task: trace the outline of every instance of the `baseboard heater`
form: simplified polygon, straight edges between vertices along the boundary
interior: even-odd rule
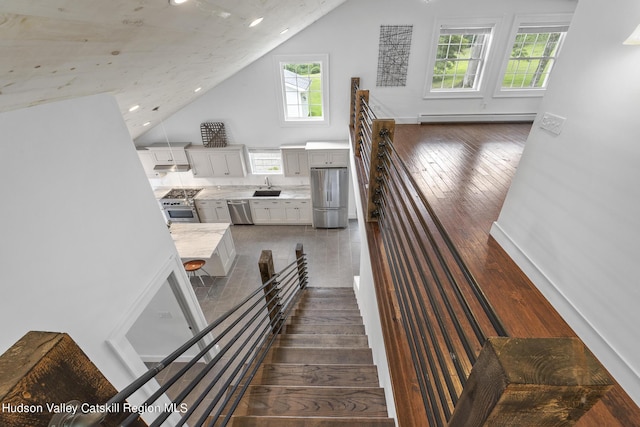
[[[536,117],[536,113],[493,113],[491,114],[420,114],[418,117],[418,123],[440,123],[463,122],[533,122]]]

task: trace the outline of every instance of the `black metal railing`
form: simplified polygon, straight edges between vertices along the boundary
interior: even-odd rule
[[[368,206],[367,218],[377,222],[391,279],[409,345],[412,359],[430,426],[446,426],[478,355],[488,337],[507,336],[507,332],[482,290],[462,259],[445,228],[424,196],[395,148],[393,139],[394,121],[377,119],[368,104],[368,93],[355,86],[351,94],[357,99],[351,103],[361,109],[353,113],[355,117],[352,137],[358,157],[356,164],[364,206]]]
[[[74,423],[64,424],[58,420],[59,426],[90,426],[105,422],[111,425],[129,426],[136,423],[142,411],[147,413],[144,418],[150,427],[165,425],[180,426],[226,426],[243,395],[284,325],[286,320],[307,283],[307,260],[300,244],[296,248],[296,260],[277,273],[272,273],[265,279],[263,274],[263,284],[234,307],[213,322],[113,397],[104,405],[107,410],[96,420],[96,414],[87,414],[94,419],[89,424],[78,416]],[[178,364],[169,373],[176,372],[169,377],[156,383],[158,374],[173,364],[188,352],[198,351],[189,361]],[[143,402],[134,406],[125,402],[146,385],[156,389]],[[272,251],[262,251],[270,256]],[[110,422],[108,418],[118,418]]]

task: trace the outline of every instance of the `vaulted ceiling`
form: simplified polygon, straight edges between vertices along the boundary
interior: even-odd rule
[[[145,123],[165,118],[340,5],[347,0],[190,0],[180,5],[172,5],[166,0],[1,0],[0,5],[0,112],[23,108],[48,102],[101,93],[112,93],[117,100],[132,137],[136,137],[146,130]],[[256,18],[264,18],[259,25],[248,27]],[[137,111],[128,110],[138,104]]]

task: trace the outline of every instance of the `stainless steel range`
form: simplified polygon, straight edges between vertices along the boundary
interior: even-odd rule
[[[194,203],[193,199],[203,188],[173,188],[159,200],[164,212],[166,219],[172,222],[187,222],[196,223],[200,222]]]

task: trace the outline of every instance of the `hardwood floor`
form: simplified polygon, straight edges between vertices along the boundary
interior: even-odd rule
[[[489,234],[492,223],[497,219],[509,187],[518,165],[531,124],[464,124],[448,125],[435,124],[431,125],[397,125],[395,129],[394,146],[410,170],[422,192],[434,209],[460,253],[506,327],[511,337],[545,337],[576,336],[572,330],[511,259]],[[618,427],[640,426],[640,410],[620,387],[616,386],[575,425],[581,427]]]

